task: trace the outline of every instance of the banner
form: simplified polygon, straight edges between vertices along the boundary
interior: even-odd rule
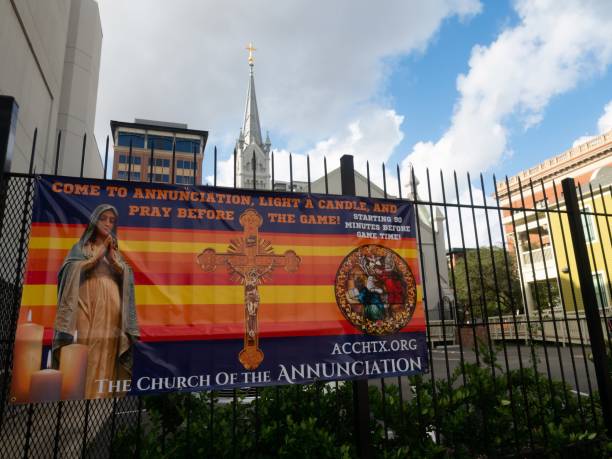
[[[181,186],[44,176],[37,179],[27,265],[14,351],[11,401],[18,403],[64,399],[100,398],[158,392],[200,390],[417,374],[427,370],[427,349],[417,253],[414,207],[408,202],[354,197]]]

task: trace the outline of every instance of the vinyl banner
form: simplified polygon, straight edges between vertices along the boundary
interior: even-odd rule
[[[69,399],[96,398],[173,391],[188,391],[416,374],[427,370],[427,353],[417,254],[414,206],[402,201],[338,196],[167,185],[45,176],[37,178],[26,273],[15,343],[11,398],[16,403]]]

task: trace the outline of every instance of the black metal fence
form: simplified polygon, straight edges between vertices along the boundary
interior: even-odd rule
[[[403,183],[397,166],[398,197],[387,196],[387,174],[383,164],[382,197],[411,200],[418,209],[417,227],[429,351],[429,373],[420,376],[296,386],[21,405],[11,405],[8,400],[14,339],[20,304],[32,210],[33,174],[7,174],[0,184],[0,303],[0,449],[2,457],[185,457],[421,457],[436,456],[539,457],[566,453],[603,454],[612,433],[610,361],[612,346],[611,219],[612,189],[608,183],[575,188],[571,179],[561,184],[495,182],[488,188],[482,175],[474,182],[469,175],[462,183],[454,173],[450,180],[441,171],[434,181],[427,170],[418,188],[414,171]],[[342,190],[347,195],[356,193],[351,157],[341,160]],[[370,183],[369,163],[365,172],[368,196],[379,189]],[[307,161],[307,185],[311,191],[310,165]],[[215,148],[214,185],[218,181]],[[325,160],[325,192],[329,186]],[[289,191],[294,189],[291,167]]]

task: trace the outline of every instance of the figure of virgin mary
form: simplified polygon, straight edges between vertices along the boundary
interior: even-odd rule
[[[118,212],[112,205],[104,204],[95,208],[85,231],[66,257],[58,273],[58,301],[53,342],[54,367],[58,367],[61,347],[72,343],[76,330],[78,343],[88,345],[88,360],[86,376],[86,398],[102,398],[114,395],[100,390],[100,380],[113,381],[131,379],[132,367],[132,344],[139,338],[134,296],[134,277],[131,269],[119,252],[116,236]]]

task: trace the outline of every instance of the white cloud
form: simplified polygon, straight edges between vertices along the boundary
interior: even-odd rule
[[[318,143],[304,154],[292,153],[293,175],[294,180],[307,181],[307,162],[306,157],[310,156],[311,179],[315,180],[324,174],[324,157],[327,161],[328,173],[339,166],[340,157],[345,154],[353,154],[356,170],[366,175],[366,160],[375,161],[371,170],[371,179],[378,184],[382,184],[382,169],[380,165],[388,160],[396,146],[401,142],[403,135],[401,128],[403,118],[394,111],[375,107],[368,107],[363,109],[359,117],[353,120],[341,131]],[[289,151],[284,149],[274,151],[275,171],[275,179],[289,181]],[[218,170],[218,184],[228,186],[233,186],[233,156],[219,163]],[[397,193],[396,180],[387,179],[389,194]],[[207,177],[208,183],[212,183],[212,177]],[[393,173],[396,165],[392,165]]]
[[[598,121],[598,129],[600,134],[608,131],[612,129],[612,100],[604,108],[604,112]]]
[[[263,128],[272,131],[272,143],[280,138],[290,149],[309,149],[317,139],[331,139],[367,107],[375,106],[377,98],[384,95],[385,81],[391,70],[387,58],[423,51],[445,19],[453,16],[468,17],[480,11],[479,0],[430,0],[426,2],[346,0],[313,4],[308,0],[274,1],[227,1],[163,0],[99,0],[104,35],[95,133],[101,142],[109,129],[109,119],[132,121],[135,117],[188,123],[191,128],[211,130],[210,143],[224,143],[226,155],[241,126],[248,75],[245,46],[252,40],[255,46],[257,94]]]
[[[602,134],[612,129],[612,100],[604,107],[604,112],[598,120],[597,124],[598,130],[598,134]],[[575,140],[572,145],[574,147],[586,142],[596,137],[592,135],[584,135]]]
[[[503,30],[492,44],[485,46],[477,46],[473,48],[469,64],[469,73],[458,76],[457,85],[459,93],[450,127],[438,141],[424,141],[416,143],[403,163],[406,169],[411,162],[419,172],[425,168],[455,170],[461,175],[468,171],[476,172],[485,171],[497,164],[508,150],[508,119],[518,120],[527,129],[540,121],[547,105],[552,98],[575,87],[580,81],[606,69],[612,60],[612,38],[610,32],[612,17],[612,2],[605,0],[596,1],[544,0],[518,0],[515,5],[520,20],[517,25]]]

